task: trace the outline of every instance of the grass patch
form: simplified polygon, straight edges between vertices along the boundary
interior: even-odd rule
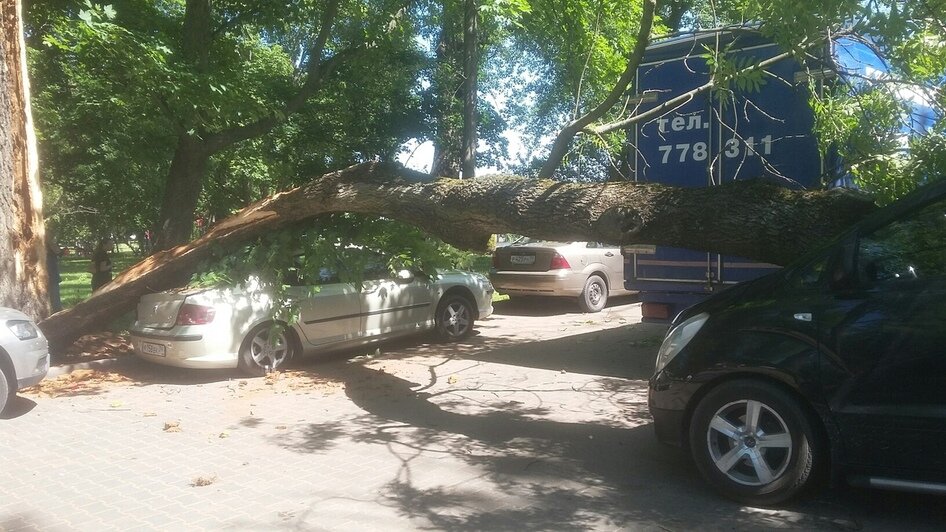
[[[79,255],[63,256],[60,260],[60,273],[61,277],[60,294],[63,308],[69,308],[86,299],[91,295],[91,281],[92,275],[88,270],[90,263],[90,257]],[[141,257],[136,256],[131,250],[123,245],[119,245],[119,252],[111,254],[111,258],[113,266],[113,277],[141,260]]]

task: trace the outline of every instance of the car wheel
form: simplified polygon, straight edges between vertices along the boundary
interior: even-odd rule
[[[591,275],[586,281],[582,292],[579,297],[579,304],[582,311],[592,313],[601,311],[605,307],[608,297],[608,287],[604,280],[598,275]]]
[[[285,366],[291,360],[293,353],[292,344],[289,337],[288,329],[283,327],[278,331],[273,331],[274,337],[270,337],[274,323],[265,323],[253,329],[246,337],[241,347],[239,361],[239,366],[242,371],[253,376],[262,376],[270,372]]]
[[[467,299],[461,296],[455,295],[443,298],[438,305],[435,318],[437,335],[444,341],[454,341],[462,339],[470,335],[474,324],[474,314],[473,307]]]
[[[15,395],[15,390],[10,387],[8,379],[1,366],[0,369],[0,414],[2,414],[8,405],[12,402],[11,400]]]
[[[743,503],[765,506],[781,503],[798,494],[808,483],[821,454],[811,422],[797,400],[777,387],[759,381],[739,380],[725,383],[710,391],[698,404],[691,419],[689,434],[690,447],[696,464],[705,479],[727,497]]]

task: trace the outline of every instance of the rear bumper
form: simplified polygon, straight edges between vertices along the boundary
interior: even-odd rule
[[[555,270],[548,272],[527,272],[495,271],[490,274],[490,281],[497,290],[505,294],[522,295],[577,296],[581,294],[587,277],[584,273],[567,270]]]
[[[156,330],[132,330],[129,335],[136,355],[140,358],[158,364],[185,368],[208,369],[223,369],[236,368],[238,364],[238,353],[223,350],[209,342],[204,335],[194,334],[177,334]],[[143,346],[147,344],[163,348],[163,355],[146,352]]]

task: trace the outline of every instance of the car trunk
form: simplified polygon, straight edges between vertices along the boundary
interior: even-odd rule
[[[161,292],[142,296],[138,304],[136,326],[143,328],[169,329],[175,325],[179,311],[189,293],[181,292]]]
[[[495,251],[495,268],[499,271],[549,271],[552,259],[556,253],[555,249],[542,247],[516,246],[506,246]]]

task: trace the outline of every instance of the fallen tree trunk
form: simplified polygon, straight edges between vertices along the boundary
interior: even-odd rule
[[[508,176],[492,176],[471,180],[442,179],[430,181],[430,177],[395,164],[365,163],[319,177],[303,186],[273,196],[249,206],[215,226],[198,240],[155,254],[127,270],[87,300],[40,323],[54,351],[67,346],[82,333],[102,325],[133,308],[141,294],[182,286],[203,260],[226,253],[252,238],[326,213],[343,212],[374,214],[411,223],[454,245],[468,249],[484,249],[491,233],[515,233],[555,240],[595,240],[614,243],[644,243],[699,249],[783,264],[849,226],[874,208],[866,198],[842,191],[824,192],[793,191],[765,182],[739,182],[707,188],[680,188],[623,182],[599,184],[575,184]]]

